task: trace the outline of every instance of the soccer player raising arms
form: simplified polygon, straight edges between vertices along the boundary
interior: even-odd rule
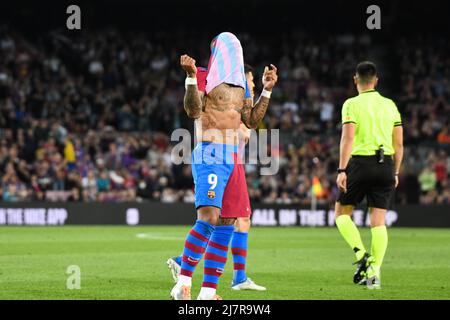
[[[240,213],[236,220],[233,234],[231,242],[231,249],[233,257],[233,280],[231,286],[232,290],[245,290],[266,291],[265,287],[258,285],[247,276],[246,271],[246,266],[248,242],[248,235],[251,224],[251,211],[249,198],[248,201],[241,200],[239,203],[249,209],[236,211],[236,205],[235,201],[223,201],[223,205],[221,211],[223,216],[232,216],[233,211]],[[245,124],[241,123],[239,129],[239,143],[238,152],[240,157],[245,156],[245,146],[248,142],[251,135],[251,130]],[[181,271],[181,267],[182,255],[167,259],[167,264],[172,274],[174,280],[177,282]],[[248,89],[253,101],[255,84],[254,81],[253,68],[245,63],[245,73]],[[204,92],[207,69],[197,68],[197,78],[199,90]],[[242,191],[238,189],[230,192],[237,192],[235,195],[229,194],[229,198],[233,199],[239,197],[241,192],[248,195],[246,191]],[[236,165],[241,166],[240,170],[244,170],[242,162]],[[197,126],[197,135],[201,134]]]
[[[277,69],[272,65],[264,70],[263,79],[264,90],[257,102],[253,105],[246,81],[244,69],[243,51],[240,43],[236,36],[227,32],[218,35],[211,43],[211,55],[207,71],[205,87],[201,88],[197,81],[197,69],[194,59],[186,55],[181,56],[180,62],[182,67],[187,73],[184,107],[189,117],[196,119],[196,124],[201,126],[201,139],[193,151],[192,160],[192,170],[195,187],[195,204],[197,211],[197,221],[188,234],[184,248],[179,279],[170,294],[174,300],[187,300],[191,298],[192,275],[199,261],[205,252],[203,284],[198,299],[203,300],[221,299],[216,294],[217,285],[226,263],[228,248],[234,229],[236,218],[249,210],[247,187],[245,181],[245,174],[242,167],[237,165],[238,159],[239,128],[241,121],[249,128],[255,128],[265,115],[269,102],[272,89],[277,81]],[[232,202],[235,210],[226,212],[221,211],[223,203]]]

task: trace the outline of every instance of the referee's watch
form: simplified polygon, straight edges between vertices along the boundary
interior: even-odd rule
[[[338,168],[337,171],[338,174],[342,173],[346,173],[346,169],[344,169]]]

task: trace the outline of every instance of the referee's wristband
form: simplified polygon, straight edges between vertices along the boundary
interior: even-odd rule
[[[337,171],[338,174],[342,173],[346,173],[346,169],[344,169],[338,168]]]
[[[197,85],[197,78],[195,78],[187,77],[185,80],[185,88],[187,91],[187,86],[190,85]]]

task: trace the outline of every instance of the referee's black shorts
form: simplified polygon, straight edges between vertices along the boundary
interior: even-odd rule
[[[352,156],[346,169],[347,179],[347,193],[340,192],[337,202],[343,205],[358,205],[367,195],[367,203],[369,207],[388,209],[391,198],[395,188],[395,181],[394,162],[391,156],[385,156],[384,163],[379,163],[377,156]]]

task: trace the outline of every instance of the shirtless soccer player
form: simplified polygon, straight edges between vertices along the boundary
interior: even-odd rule
[[[246,263],[248,243],[248,235],[251,223],[251,214],[250,201],[244,204],[250,209],[244,212],[247,215],[237,217],[231,243],[231,247],[233,258],[233,268],[234,266],[233,280],[231,286],[232,290],[247,290],[266,291],[265,287],[258,285],[248,278],[246,272]],[[241,158],[245,153],[245,146],[248,142],[250,138],[251,130],[241,123],[239,129],[239,142],[238,153]],[[167,259],[167,264],[176,283],[180,274],[181,268],[182,255]],[[248,89],[253,101],[254,95],[254,89],[255,85],[254,81],[253,68],[245,63],[245,73]],[[207,70],[198,68],[197,75],[198,88],[203,94],[205,89]],[[222,209],[222,215],[229,216],[236,206],[232,203],[224,203]],[[240,162],[237,166],[244,166]],[[230,209],[230,213],[225,212]],[[197,130],[197,135],[200,133]]]
[[[218,35],[211,43],[211,55],[207,71],[204,93],[200,92],[197,83],[197,71],[195,60],[186,55],[182,56],[180,60],[182,67],[187,73],[184,107],[189,117],[196,119],[196,124],[201,125],[201,139],[193,151],[192,158],[192,170],[195,186],[195,203],[197,211],[197,221],[189,232],[185,243],[179,279],[170,294],[174,300],[189,300],[191,296],[192,275],[199,261],[205,252],[203,283],[198,298],[202,300],[216,300],[221,298],[216,295],[216,288],[226,262],[229,243],[233,234],[234,226],[237,217],[244,216],[249,208],[247,188],[243,168],[237,165],[237,157],[239,138],[239,128],[241,121],[249,128],[255,128],[264,116],[268,106],[271,92],[277,80],[276,68],[272,65],[270,70],[266,68],[263,77],[264,91],[253,107],[244,72],[243,52],[240,42],[233,34],[225,32]],[[233,206],[234,211],[221,211],[227,204]]]

